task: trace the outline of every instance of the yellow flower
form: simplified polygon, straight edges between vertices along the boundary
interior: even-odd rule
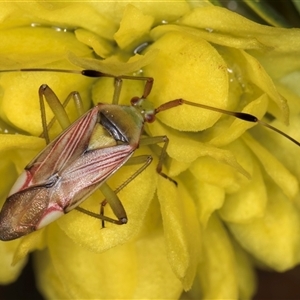
[[[13,241],[0,243],[0,281],[5,284],[15,280],[26,262],[27,254],[33,250],[38,287],[45,297],[51,299],[114,299],[179,298],[183,291],[191,290],[183,297],[218,299],[251,298],[255,290],[254,266],[258,266],[283,271],[293,267],[300,262],[299,168],[297,159],[300,149],[283,137],[262,127],[208,110],[185,105],[158,113],[156,122],[146,125],[145,132],[149,137],[167,135],[170,140],[163,169],[179,186],[157,174],[156,169],[159,148],[151,146],[138,149],[136,154],[152,154],[154,162],[118,194],[128,214],[128,224],[119,226],[106,222],[106,228],[102,230],[100,221],[75,210],[43,229]],[[300,31],[295,29],[281,29],[259,25],[227,10],[213,6],[208,2],[202,1],[198,4],[181,1],[169,2],[107,2],[65,3],[57,2],[7,3],[1,13],[0,36],[1,69],[38,68],[75,69],[94,69],[113,75],[133,75],[154,77],[155,82],[148,99],[157,107],[167,101],[180,98],[232,111],[246,112],[261,118],[299,140],[299,89],[297,81],[299,63]],[[80,91],[86,110],[94,103],[111,101],[113,93],[113,82],[111,78],[90,79],[74,74],[35,72],[2,73],[0,112],[2,133],[0,137],[1,165],[1,200],[3,204],[13,183],[26,164],[46,145],[38,136],[42,131],[37,91],[41,84],[48,83],[62,101],[73,90]],[[143,94],[144,82],[125,79],[119,104],[129,104],[130,98]],[[132,175],[140,166],[124,166],[108,182],[111,187],[116,188]],[[103,197],[99,190],[83,203],[82,207],[97,213]],[[75,109],[71,103],[66,109],[72,121],[77,118]],[[51,130],[52,137],[59,133],[60,127],[56,125]],[[105,215],[113,217],[112,211],[106,206]],[[287,122],[289,118],[292,126],[286,127],[278,121]],[[52,113],[48,108],[47,119],[51,119]],[[290,115],[286,98],[291,108]]]

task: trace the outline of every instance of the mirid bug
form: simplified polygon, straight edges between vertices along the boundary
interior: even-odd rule
[[[120,225],[127,223],[127,216],[124,208],[116,193],[123,188],[146,168],[152,161],[152,156],[145,156],[131,157],[139,146],[163,143],[157,167],[158,174],[176,183],[161,171],[168,144],[167,136],[149,137],[145,138],[141,137],[145,122],[152,123],[158,113],[184,104],[225,114],[250,122],[258,123],[275,131],[284,136],[299,146],[300,143],[284,133],[250,114],[239,112],[233,112],[218,108],[191,102],[183,99],[176,99],[165,103],[155,109],[147,99],[152,87],[153,79],[149,77],[120,76],[118,77],[91,70],[78,71],[37,69],[23,69],[19,70],[9,70],[4,72],[27,71],[57,72],[78,73],[90,77],[111,77],[115,79],[116,86],[112,104],[106,104],[100,103],[81,116],[77,121],[70,125],[63,107],[73,98],[81,111],[80,96],[73,91],[62,105],[47,84],[40,87],[39,92],[44,136],[48,145],[25,169],[11,189],[7,199],[0,213],[0,239],[4,241],[12,240],[21,237],[45,226],[75,208],[91,216]],[[98,188],[102,191],[106,199],[102,205],[109,204],[117,218],[117,220],[104,216],[103,211],[98,215],[77,206]],[[146,81],[142,97],[132,97],[130,106],[117,105],[123,79]],[[129,161],[142,166],[114,192],[106,183],[107,179]],[[51,143],[48,134],[48,128],[52,126],[53,120],[48,124],[45,117],[44,98],[46,99],[64,131],[55,139]]]

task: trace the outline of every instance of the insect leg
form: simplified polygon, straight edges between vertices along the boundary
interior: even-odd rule
[[[56,95],[53,91],[48,85],[44,84],[39,89],[39,96],[41,111],[42,124],[43,128],[43,132],[40,136],[45,138],[47,144],[49,144],[50,140],[48,132],[53,125],[57,119],[62,129],[67,128],[71,123],[67,114],[65,108],[72,98],[73,99],[78,112],[78,116],[82,115],[84,112],[82,100],[79,93],[75,91],[71,92],[62,104]],[[46,119],[45,105],[45,99],[55,115],[54,116],[48,125]]]
[[[140,156],[135,156],[130,158],[124,165],[125,166],[135,165],[139,164],[143,164],[143,165],[120,185],[115,191],[115,193],[118,193],[132,181],[148,167],[151,163],[153,159],[151,155],[138,155]]]
[[[125,76],[119,76],[118,78],[131,80],[135,80],[144,81],[145,83],[144,89],[143,91],[143,95],[140,97],[143,99],[147,98],[147,97],[150,93],[151,92],[154,81],[155,80],[151,77],[135,76],[129,76],[123,75]]]
[[[75,209],[92,217],[102,220],[102,225],[103,229],[105,226],[104,222],[107,221],[118,225],[122,225],[127,223],[127,217],[126,212],[117,194],[140,174],[149,166],[152,161],[152,157],[149,155],[143,155],[139,156],[133,157],[127,161],[125,165],[131,165],[142,164],[142,166],[121,184],[116,190],[112,190],[105,182],[99,188],[105,197],[101,204],[100,214],[94,213],[81,207],[76,207]],[[118,219],[117,220],[109,217],[104,216],[104,208],[107,203],[109,204],[113,212]]]
[[[110,188],[108,184],[104,182],[99,189],[105,197],[105,198],[109,204],[112,210],[118,219],[119,220],[115,220],[113,218],[113,223],[120,225],[128,223],[127,222],[127,216],[124,208],[122,203],[116,193]],[[101,211],[100,215],[104,216],[103,202],[102,201],[101,207]],[[104,221],[103,219],[102,225],[104,228]]]
[[[144,87],[143,94],[140,98],[144,99],[150,94],[153,84],[153,78],[149,77],[144,77],[128,76],[124,76],[126,75],[122,76],[114,77],[115,82],[114,83],[114,93],[113,97],[112,104],[118,104],[119,102],[120,94],[122,89],[123,79],[130,80],[136,80],[145,81],[145,85]]]
[[[114,92],[113,97],[112,104],[118,104],[119,100],[122,87],[123,80],[121,79],[123,78],[117,77],[115,78],[114,87]]]
[[[162,172],[162,167],[163,163],[165,160],[167,153],[166,151],[169,143],[169,140],[167,136],[158,136],[154,137],[150,137],[144,138],[140,140],[140,146],[151,145],[155,145],[159,143],[163,143],[163,146],[160,153],[159,157],[159,161],[157,165],[156,170],[158,174],[174,183],[177,187],[177,182],[171,178],[166,174]]]

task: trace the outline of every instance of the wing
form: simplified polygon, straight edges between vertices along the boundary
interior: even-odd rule
[[[117,145],[117,146],[91,151],[86,153],[62,170],[61,174],[58,174],[57,182],[51,188],[50,201],[49,205],[59,203],[63,207],[66,212],[77,206],[83,201],[96,189],[122,166],[130,157],[133,153],[134,149],[129,145]]]
[[[98,107],[96,106],[75,122],[45,148],[25,169],[31,173],[31,179],[32,185],[38,185],[47,182],[49,177],[77,159],[84,152],[87,147],[94,128],[98,118]]]

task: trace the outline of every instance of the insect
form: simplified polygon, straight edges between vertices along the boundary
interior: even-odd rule
[[[248,122],[258,123],[275,131],[284,136],[300,147],[300,143],[281,131],[247,113],[230,111],[181,99],[177,99],[167,102],[156,108],[147,100],[153,84],[153,79],[149,77],[117,76],[117,77],[92,70],[75,71],[48,69],[22,69],[20,70],[8,70],[3,72],[28,71],[77,73],[90,77],[112,77],[115,81],[115,90],[112,104],[99,103],[84,114],[70,126],[65,120],[64,106],[72,99],[77,103],[80,111],[80,96],[73,91],[62,105],[48,85],[40,86],[39,92],[44,136],[48,145],[26,167],[13,186],[0,213],[0,239],[4,241],[12,240],[26,235],[47,225],[75,208],[91,216],[101,219],[104,227],[104,220],[121,225],[127,223],[128,219],[124,208],[117,194],[125,186],[148,167],[153,158],[147,155],[131,157],[137,148],[144,145],[163,144],[156,169],[160,175],[176,183],[161,171],[169,139],[164,136],[142,138],[144,122],[154,122],[156,114],[181,105],[187,105],[210,110],[238,118]],[[142,97],[131,98],[131,105],[125,106],[117,104],[123,79],[145,81]],[[139,169],[114,192],[105,182],[124,165],[129,162],[140,165]],[[96,189],[100,189],[106,200],[103,201],[100,214],[95,214],[77,206],[93,193]],[[48,131],[55,119],[47,124],[45,114],[44,97],[54,113],[64,131],[56,138],[50,142]],[[110,206],[117,219],[113,219],[104,215],[103,208],[107,202]]]

